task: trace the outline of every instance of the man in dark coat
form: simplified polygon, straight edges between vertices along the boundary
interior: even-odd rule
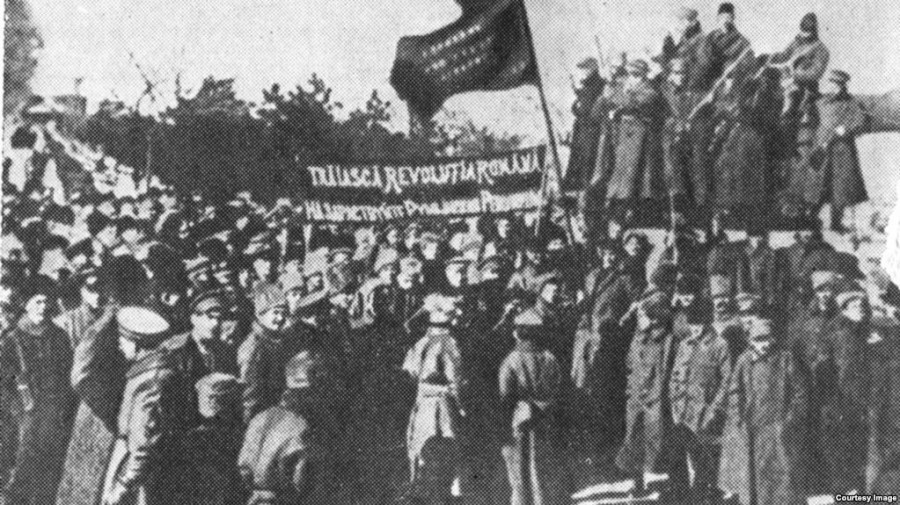
[[[750,43],[737,29],[735,23],[735,6],[728,1],[719,6],[717,17],[718,26],[707,35],[705,41],[706,46],[704,50],[709,59],[706,66],[705,81],[705,89],[711,87],[731,65],[743,58],[747,58],[753,54]],[[743,72],[739,71],[734,74],[738,83]]]
[[[99,277],[95,271],[88,271],[80,274],[73,281],[79,288],[81,303],[75,308],[65,312],[54,318],[54,323],[65,331],[69,338],[73,351],[83,339],[88,330],[98,318],[102,315],[106,300],[99,288]]]
[[[674,31],[664,38],[660,63],[671,72],[673,60],[682,60],[685,88],[694,91],[702,92],[709,87],[705,80],[709,56],[705,53],[708,48],[705,35],[698,17],[698,13],[694,8],[680,7],[675,13],[675,20],[677,25]]]
[[[666,452],[670,441],[671,421],[668,400],[668,387],[672,362],[675,353],[672,331],[672,315],[670,297],[662,291],[653,290],[636,303],[637,329],[631,344],[627,361],[628,378],[627,385],[626,433],[624,442],[616,457],[616,463],[619,468],[640,479],[647,472],[665,472],[670,468]]]
[[[772,320],[764,316],[755,320],[749,335],[750,346],[739,358],[732,372],[727,394],[712,408],[716,415],[725,415],[725,426],[722,439],[722,452],[719,470],[719,487],[723,492],[737,496],[741,505],[759,505],[777,503],[802,503],[803,472],[809,461],[803,461],[802,445],[806,437],[805,428],[808,405],[807,378],[789,350],[779,347],[772,330]]]
[[[871,120],[869,113],[859,101],[849,93],[847,88],[850,77],[846,72],[834,70],[830,78],[837,88],[836,94],[821,101],[819,105],[822,120],[817,133],[818,148],[825,155],[820,158],[824,161],[818,173],[813,177],[822,181],[819,198],[811,202],[814,206],[826,202],[831,203],[831,228],[836,231],[847,231],[842,222],[844,209],[869,200],[861,170],[855,138],[866,130]]]
[[[184,465],[179,473],[182,480],[178,487],[184,503],[200,505],[242,505],[245,501],[241,478],[237,465],[243,430],[240,407],[240,386],[235,376],[219,373],[212,373],[199,379],[195,385],[198,413],[201,420],[198,425],[186,431],[184,435],[181,454]]]
[[[511,493],[510,504],[517,505],[559,504],[565,503],[568,494],[563,477],[560,430],[558,412],[562,380],[562,370],[551,352],[542,349],[535,341],[546,339],[543,319],[538,311],[527,309],[514,318],[516,345],[501,365],[499,372],[499,387],[504,426],[500,429],[506,434],[501,452],[506,466]]]
[[[277,403],[284,388],[284,366],[294,356],[302,350],[302,343],[297,339],[289,339],[283,330],[286,321],[287,303],[280,287],[265,282],[257,287],[254,299],[254,307],[257,317],[250,334],[238,349],[237,358],[241,381],[244,385],[243,401],[244,422],[248,423],[256,414]]]
[[[736,106],[727,110],[724,119],[717,128],[716,146],[724,138],[721,148],[716,148],[714,170],[714,202],[717,209],[730,212],[745,221],[763,211],[771,200],[773,173],[773,146],[777,145],[777,129],[782,107],[777,72],[768,68],[758,77],[743,84],[737,89]]]
[[[316,389],[318,372],[316,360],[308,353],[302,352],[288,361],[282,373],[286,388],[277,404],[269,407],[254,417],[247,428],[238,458],[238,467],[249,494],[248,505],[276,505],[284,503],[341,503],[336,492],[337,481],[331,473],[331,454],[329,450],[334,440],[335,424],[328,409],[321,406],[317,400]]]
[[[238,370],[234,350],[222,340],[222,322],[225,303],[225,292],[218,290],[200,292],[190,303],[191,317],[191,328],[189,332],[177,335],[166,341],[163,346],[176,356],[179,362],[178,369],[186,390],[185,400],[190,402],[190,407],[186,410],[192,414],[196,412],[197,402],[195,384],[202,378],[213,373],[237,374]],[[190,425],[200,421],[195,415]]]
[[[747,228],[747,241],[739,244],[741,252],[736,270],[733,277],[737,291],[742,292],[753,293],[760,297],[761,304],[767,308],[781,308],[783,303],[787,301],[787,291],[778,258],[774,250],[770,247],[768,239],[768,232],[763,223],[757,222],[750,224]]]
[[[72,352],[66,334],[51,322],[48,313],[53,304],[53,283],[48,279],[36,277],[28,280],[30,292],[25,297],[25,312],[16,325],[0,342],[0,355],[2,410],[16,419],[18,426],[18,441],[14,464],[5,492],[5,503],[11,505],[35,505],[52,503],[60,477],[66,449],[70,437],[72,417],[75,399],[67,378],[72,364]]]
[[[872,361],[871,365],[872,377],[870,425],[866,491],[882,494],[900,488],[900,326],[896,317],[885,321],[869,339]]]
[[[665,162],[665,172],[669,191],[676,199],[676,203],[680,208],[685,205],[704,206],[707,202],[711,188],[711,161],[709,155],[709,146],[713,135],[713,123],[709,108],[700,107],[703,90],[691,85],[689,79],[690,68],[686,59],[682,57],[676,57],[669,62],[667,82],[662,89],[672,115],[666,120],[663,138]]]
[[[587,58],[577,66],[586,74],[575,91],[576,95],[576,100],[571,109],[575,117],[572,134],[571,152],[564,182],[564,188],[568,190],[584,189],[590,182],[596,161],[598,142],[602,118],[598,118],[592,114],[594,104],[604,91],[605,81],[599,74],[597,59]]]
[[[159,346],[168,335],[169,325],[162,316],[150,310],[138,307],[127,307],[119,310],[116,318],[119,328],[119,345],[125,358],[131,361],[117,421],[117,430],[119,437],[116,441],[107,467],[102,503],[106,505],[151,505],[168,503],[175,483],[175,474],[168,465],[178,453],[179,443],[177,436],[183,427],[179,424],[184,419],[182,390],[172,353]]]
[[[822,343],[813,371],[815,397],[811,398],[812,415],[819,416],[818,449],[824,457],[821,465],[816,465],[820,478],[810,479],[810,483],[817,487],[811,491],[817,494],[842,493],[865,489],[871,375],[868,340],[871,336],[870,313],[867,295],[857,284],[847,281],[839,288],[836,303],[840,312],[823,328]]]
[[[602,178],[608,182],[606,196],[607,200],[630,202],[648,200],[665,201],[667,197],[665,185],[662,146],[662,128],[666,113],[666,104],[661,94],[648,79],[649,66],[644,60],[632,60],[627,65],[629,74],[622,86],[614,89],[609,99],[613,107],[609,117],[613,127],[610,138],[615,153],[609,160],[603,159]]]
[[[686,463],[693,469],[694,477],[691,486],[699,490],[706,490],[715,486],[717,466],[718,450],[712,440],[719,435],[717,427],[704,425],[705,417],[717,398],[726,391],[731,371],[731,360],[727,341],[710,325],[708,312],[704,306],[697,304],[687,311],[685,325],[675,327],[675,337],[678,343],[668,391],[671,408],[677,461],[673,461],[676,467],[687,468]]]

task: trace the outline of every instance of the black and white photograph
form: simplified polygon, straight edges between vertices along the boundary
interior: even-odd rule
[[[815,505],[899,502],[900,471],[900,1],[879,0],[4,0],[3,163],[0,213],[0,505]]]

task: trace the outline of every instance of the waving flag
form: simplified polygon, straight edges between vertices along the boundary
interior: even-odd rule
[[[399,42],[390,82],[399,95],[420,118],[430,118],[451,95],[476,90],[501,90],[538,82],[536,68],[525,9],[522,0],[458,0],[463,9],[462,16],[456,21],[430,34],[404,37]]]

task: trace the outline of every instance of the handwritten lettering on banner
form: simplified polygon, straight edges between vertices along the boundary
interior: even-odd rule
[[[545,170],[546,150],[544,145],[483,158],[453,158],[417,163],[338,165],[310,166],[306,168],[310,187],[305,203],[306,218],[311,221],[349,222],[370,222],[429,216],[462,216],[535,209],[541,206],[541,180]]]

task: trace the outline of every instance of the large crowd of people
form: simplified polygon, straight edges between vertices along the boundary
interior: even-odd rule
[[[0,305],[0,477],[5,505],[460,503],[559,504],[588,484],[632,480],[631,495],[662,490],[656,499],[676,503],[804,504],[807,497],[857,491],[896,493],[900,480],[900,290],[883,271],[825,242],[819,221],[806,218],[789,247],[770,246],[768,223],[758,217],[756,195],[769,195],[770,178],[747,164],[770,158],[767,121],[790,126],[766,99],[743,100],[720,146],[737,165],[724,168],[705,144],[722,135],[711,118],[692,110],[749,46],[734,27],[734,8],[724,3],[718,30],[703,36],[692,10],[681,10],[685,37],[668,41],[664,55],[675,116],[658,116],[659,87],[647,80],[647,62],[631,61],[624,86],[607,95],[595,88],[589,109],[603,111],[598,130],[574,134],[599,140],[588,164],[600,166],[604,201],[639,201],[669,183],[675,197],[666,241],[653,244],[633,213],[598,210],[585,241],[577,241],[548,209],[539,212],[459,218],[422,218],[386,223],[307,223],[290,201],[264,205],[245,191],[223,202],[158,184],[135,196],[101,194],[88,185],[49,197],[40,177],[27,170],[20,182],[4,180]],[[816,38],[802,35],[783,58],[801,67],[783,117],[810,116],[828,53]],[[691,215],[706,197],[725,204],[733,214]],[[814,15],[800,25],[805,34],[817,32]],[[832,128],[841,139],[854,127],[841,123]],[[650,120],[661,122],[656,145]],[[838,157],[830,139],[826,159]],[[765,69],[750,81],[773,78]],[[834,186],[839,168],[826,181]]]

